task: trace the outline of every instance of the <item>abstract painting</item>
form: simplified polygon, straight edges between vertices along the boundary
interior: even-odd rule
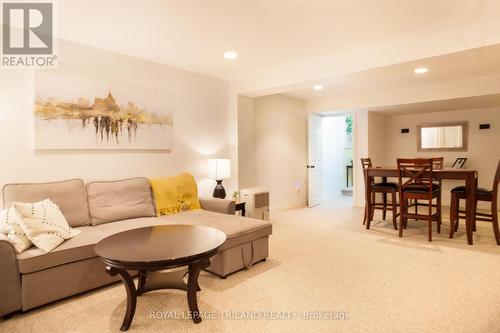
[[[164,90],[103,79],[97,79],[73,72],[65,72],[60,69],[37,71],[35,81],[35,143],[36,149],[115,149],[170,150],[172,143],[173,112],[172,101],[172,93]]]

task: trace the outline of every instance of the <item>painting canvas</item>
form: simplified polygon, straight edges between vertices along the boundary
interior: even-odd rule
[[[35,85],[35,149],[131,149],[154,150],[172,150],[173,109],[172,93],[164,90],[124,83],[88,77],[80,73],[58,70],[45,70],[36,72]]]

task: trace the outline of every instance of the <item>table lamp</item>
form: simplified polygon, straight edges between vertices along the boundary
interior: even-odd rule
[[[226,197],[226,193],[224,188],[222,184],[223,179],[227,179],[231,177],[230,163],[230,159],[209,159],[208,166],[208,174],[209,178],[216,180],[217,184],[215,188],[214,187],[213,197],[220,198],[224,199]]]

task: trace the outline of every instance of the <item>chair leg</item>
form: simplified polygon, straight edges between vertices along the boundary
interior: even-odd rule
[[[450,220],[450,229],[449,238],[452,239],[454,235],[455,227],[455,217],[457,207],[456,209],[455,205],[455,196],[452,192],[451,194],[450,207],[450,214],[449,212]]]
[[[414,199],[415,210],[415,214],[418,214],[418,200],[416,199]]]
[[[387,219],[386,218],[387,204],[387,193],[384,193],[382,194],[383,198],[383,214],[382,212],[383,216],[383,220]]]
[[[432,220],[430,221],[428,221],[428,241],[431,242],[432,242]]]
[[[366,203],[365,205],[364,214],[363,221],[363,225],[365,225],[367,220],[367,213],[368,207]]]
[[[439,235],[441,232],[442,217],[441,210],[441,204],[442,206],[441,198],[441,194],[440,192],[437,198],[437,206],[438,222],[437,231]]]
[[[374,213],[375,209],[375,196],[373,192],[372,191],[370,198],[370,205],[366,207],[366,213],[365,213],[367,218],[366,221],[366,228],[367,230],[370,229],[371,223],[373,220]]]
[[[399,237],[403,237],[404,221],[406,213],[407,201],[406,199],[402,199],[401,201],[400,199],[400,213],[399,232]]]
[[[375,202],[376,196],[374,192],[372,192],[371,200],[372,204],[372,208],[370,212],[370,221],[373,221],[374,216],[375,208],[374,209],[375,205],[376,201]]]
[[[474,219],[473,220],[473,224],[472,228],[473,232],[476,232],[477,231],[476,226],[477,225],[476,222],[477,205],[477,200],[476,202],[473,209],[474,215],[473,214]]]
[[[407,198],[405,201],[405,210],[406,208],[405,212],[408,213],[409,207],[409,202]],[[403,220],[404,229],[408,228],[407,227],[408,218],[406,216]]]
[[[492,217],[492,221],[493,229],[497,245],[500,245],[500,234],[498,218],[497,202],[492,201],[491,207],[492,211],[491,210]]]
[[[455,232],[457,232],[458,231],[460,218],[459,219],[460,200],[457,196],[455,199]]]
[[[473,216],[472,231],[475,232],[477,231],[476,226],[477,209],[477,199],[474,203],[474,206],[472,208]]]
[[[398,230],[396,218],[397,216],[397,209],[396,196],[396,192],[394,191],[393,190],[391,195],[392,205],[392,213],[393,225],[395,230]]]
[[[431,242],[432,242],[432,206],[432,200],[429,201],[428,212],[428,241]]]

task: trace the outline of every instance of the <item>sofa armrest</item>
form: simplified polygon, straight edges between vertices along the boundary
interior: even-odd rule
[[[15,249],[6,236],[0,233],[0,313],[0,317],[21,309],[21,296],[20,277],[18,268],[17,255]]]
[[[235,213],[235,202],[231,200],[222,199],[214,198],[201,198],[199,199],[201,207],[201,208],[207,210],[219,213],[234,215]]]

